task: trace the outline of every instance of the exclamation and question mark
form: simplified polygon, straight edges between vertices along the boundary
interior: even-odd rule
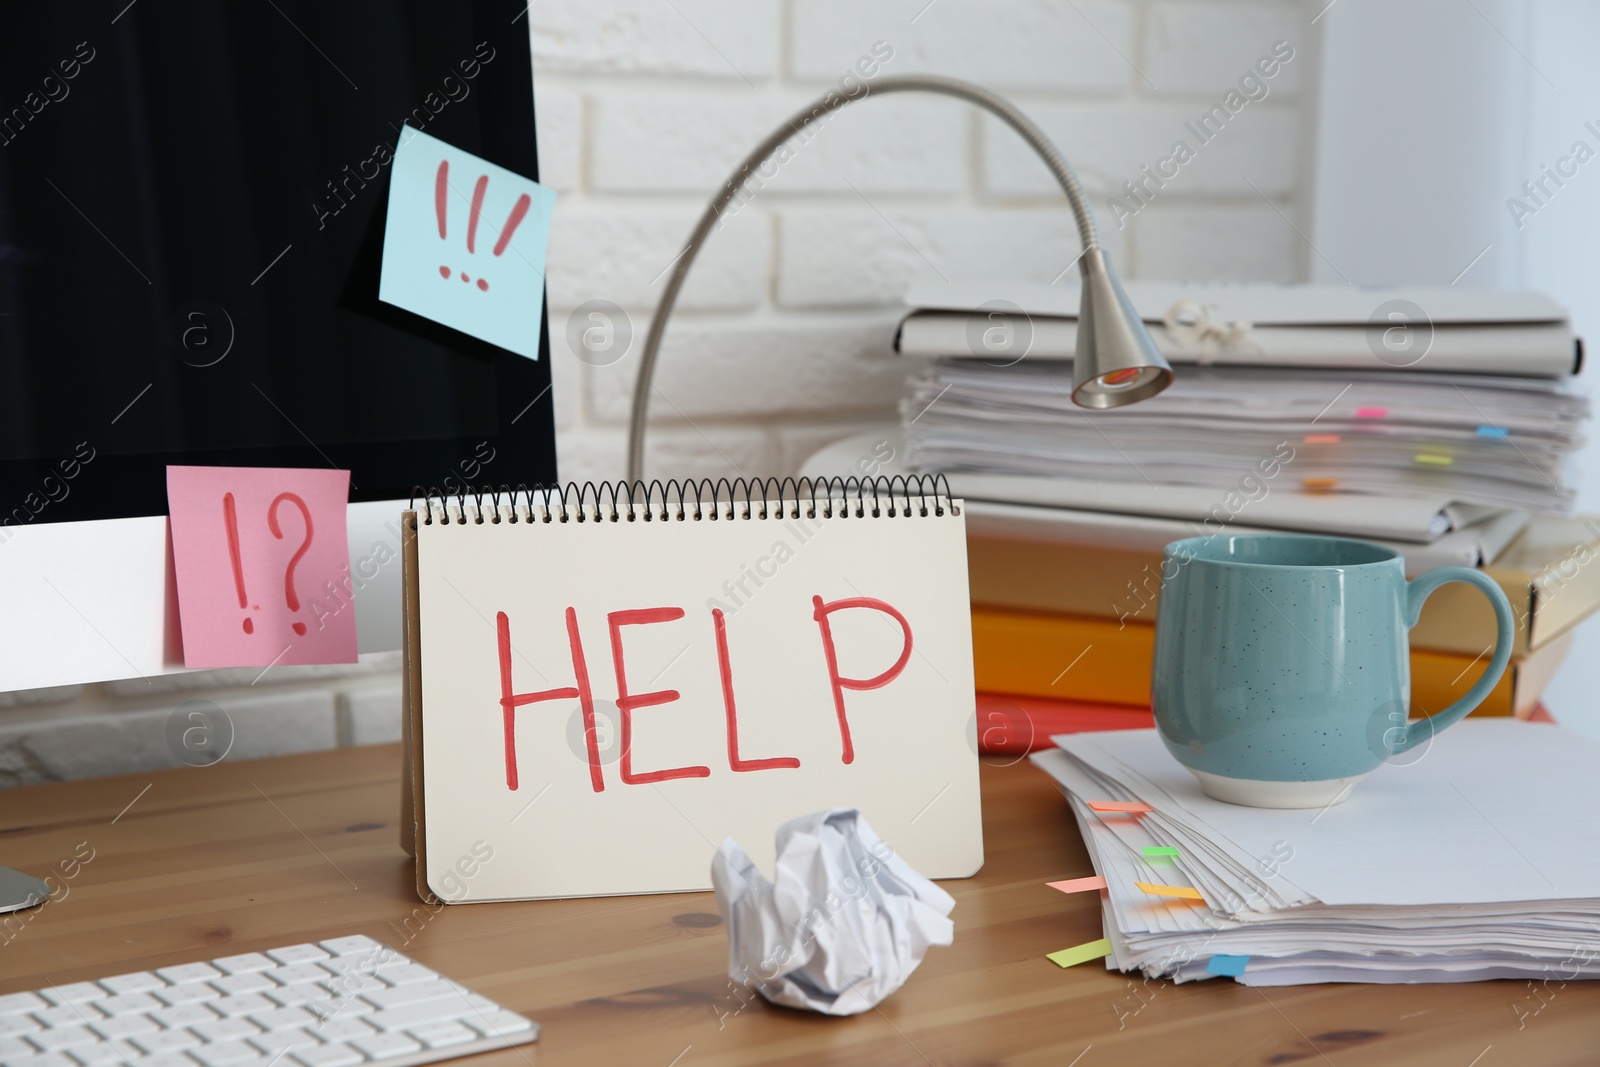
[[[312,514],[302,498],[292,492],[283,492],[274,498],[267,511],[268,527],[274,537],[281,540],[284,536],[277,515],[279,507],[286,501],[298,508],[304,521],[305,528],[303,541],[286,566],[284,584],[285,601],[290,611],[299,612],[300,602],[295,589],[294,577],[297,566],[310,547],[314,536]],[[223,510],[228,546],[240,610],[260,611],[260,606],[250,604],[244,578],[235,499],[233,493],[224,493]],[[295,634],[303,636],[308,630],[304,622],[295,621],[291,627]],[[253,619],[247,615],[242,624],[245,634],[254,633]]]

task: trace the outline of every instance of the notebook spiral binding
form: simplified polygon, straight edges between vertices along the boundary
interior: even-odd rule
[[[414,486],[409,510],[419,512],[418,523],[447,525],[552,522],[690,521],[783,518],[805,518],[945,516],[961,514],[959,503],[952,500],[948,482],[943,474],[864,477],[734,479],[633,482],[617,481],[484,487],[467,486],[454,490]]]

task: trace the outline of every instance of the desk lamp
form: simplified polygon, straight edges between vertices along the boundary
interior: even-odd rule
[[[660,341],[686,275],[714,225],[754,171],[791,138],[813,122],[855,100],[895,92],[923,91],[952,96],[985,108],[1018,132],[1043,160],[1065,192],[1076,221],[1084,251],[1079,259],[1082,282],[1072,400],[1081,407],[1107,409],[1143,400],[1165,390],[1174,376],[1111,270],[1107,255],[1099,244],[1097,228],[1077,176],[1045,134],[1008,100],[976,84],[930,74],[885,77],[869,84],[867,92],[853,97],[831,92],[803,108],[765,138],[743,159],[700,217],[672,271],[646,335],[634,393],[629,432],[628,477],[631,482],[642,479],[647,412]]]

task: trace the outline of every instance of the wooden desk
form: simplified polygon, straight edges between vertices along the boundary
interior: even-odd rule
[[[1600,1063],[1600,983],[1551,984],[1540,1000],[1523,981],[1447,986],[1320,986],[1259,991],[1220,980],[1182,986],[1133,982],[1094,963],[1062,971],[1043,954],[1102,936],[1100,912],[1093,895],[1062,896],[1043,882],[1093,873],[1064,803],[1048,779],[1025,763],[983,769],[987,866],[972,880],[943,883],[957,898],[955,945],[933,951],[909,983],[876,1011],[839,1020],[742,1001],[725,977],[725,940],[710,893],[464,906],[432,913],[413,896],[412,864],[397,845],[399,747],[384,746],[0,791],[0,862],[43,876],[84,842],[94,855],[68,882],[68,896],[0,929],[0,994],[351,933],[368,934],[540,1021],[544,1031],[537,1045],[491,1054],[496,1066],[629,1063],[650,1067],[765,1064],[991,1064],[1122,1065],[1367,1064],[1388,1067],[1501,1067]]]

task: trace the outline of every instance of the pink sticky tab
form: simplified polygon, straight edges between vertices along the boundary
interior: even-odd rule
[[[1102,876],[1088,877],[1045,883],[1049,887],[1065,893],[1073,893],[1106,889],[1106,882]]]
[[[346,530],[349,472],[341,470],[169,466],[168,499],[185,667],[208,668],[356,662],[357,643]]]
[[[1361,407],[1356,410],[1355,415],[1358,418],[1362,418],[1377,419],[1386,417],[1387,413],[1387,409],[1383,407]]]
[[[1092,811],[1106,813],[1149,813],[1154,810],[1147,804],[1139,802],[1087,801],[1087,807]]]

